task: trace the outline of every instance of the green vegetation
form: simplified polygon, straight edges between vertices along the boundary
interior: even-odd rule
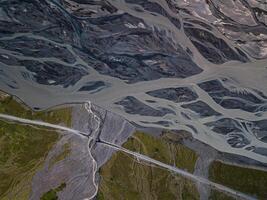
[[[44,129],[40,127],[7,122],[0,120],[0,195],[0,199],[15,199],[24,200],[28,199],[31,191],[31,181],[36,172],[41,168],[48,153],[60,138],[60,135],[54,130],[48,129]],[[3,93],[0,93],[0,113],[4,113],[29,119],[40,120],[57,124],[61,123],[67,125],[71,125],[71,108],[67,108],[44,112],[35,112],[22,105],[9,96]],[[68,148],[66,148],[63,153],[64,154],[68,153]],[[58,160],[62,159],[62,155],[55,159]]]
[[[45,130],[38,128],[34,128],[30,126],[7,123],[0,120],[0,189],[0,199],[4,198],[7,195],[14,197],[11,199],[16,199],[15,197],[19,197],[19,199],[28,199],[28,196],[31,190],[30,186],[31,180],[33,176],[38,169],[42,164],[47,154],[59,138],[59,135],[55,131]]]
[[[183,145],[166,138],[167,137],[154,137],[150,135],[140,132],[136,132],[133,137],[130,138],[124,145],[124,147],[130,150],[138,152],[160,161],[169,164],[173,165],[174,164],[179,168],[186,170],[192,173],[194,170],[195,164],[198,157],[196,153],[192,150]]]
[[[136,199],[165,199],[170,200],[174,199],[189,200],[199,199],[199,195],[195,186],[192,182],[182,177],[174,175],[168,171],[157,167],[158,166],[153,167],[146,163],[138,163],[130,156],[121,152],[117,152],[100,170],[101,179],[99,192],[97,198],[99,200],[110,199],[108,200],[117,199],[123,199],[127,200]],[[180,144],[168,141],[162,138],[159,138],[148,135],[141,132],[136,132],[133,137],[128,140],[123,146],[128,149],[144,154],[168,164],[175,164],[179,167],[192,172],[194,168],[197,156],[193,151]]]
[[[267,172],[259,170],[246,168],[237,166],[235,166],[223,163],[219,161],[214,161],[211,165],[209,171],[209,175],[211,180],[229,187],[242,192],[256,196],[260,199],[267,199]]]
[[[167,170],[155,167],[152,167],[145,163],[137,163],[135,159],[128,155],[121,152],[117,152],[117,153],[113,155],[111,159],[101,168],[100,173],[101,177],[99,191],[97,198],[99,200],[106,200],[104,199],[113,200],[122,199],[127,200],[144,199],[175,200],[173,199],[189,200],[200,199],[196,188],[194,184],[188,180],[179,176],[175,176],[168,171]]]
[[[72,125],[71,124],[71,108],[53,109],[55,110],[45,111],[35,112],[27,108],[27,107],[20,103],[15,100],[14,99],[14,98],[10,96],[6,96],[5,98],[0,98],[0,113],[2,113],[20,117],[29,119],[40,120],[56,124],[63,123],[68,126]]]
[[[56,200],[58,199],[57,192],[61,191],[66,187],[66,183],[62,183],[61,185],[54,189],[52,189],[44,194],[41,198],[41,200]]]

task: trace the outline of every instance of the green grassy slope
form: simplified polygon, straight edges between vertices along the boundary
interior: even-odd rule
[[[132,157],[121,152],[117,152],[112,157],[100,170],[101,179],[99,188],[98,199],[101,200],[105,199],[112,200],[112,199],[117,200],[121,199],[125,200],[148,199],[170,200],[174,199],[189,200],[199,199],[199,195],[195,186],[191,181],[171,173],[165,169],[161,169],[156,166],[150,166],[146,163],[139,163]],[[128,149],[140,152],[163,162],[176,165],[184,169],[192,172],[194,167],[197,156],[194,152],[180,144],[176,143],[172,143],[161,138],[157,138],[140,132],[136,132],[133,137],[128,140],[123,146]]]
[[[10,199],[27,200],[31,190],[31,180],[34,175],[43,164],[47,154],[60,138],[60,135],[54,130],[31,126],[8,122],[0,120],[0,200]],[[0,95],[0,112],[30,119],[41,120],[57,124],[58,123],[67,125],[71,125],[71,108],[53,110],[46,112],[34,112],[26,107],[17,102],[11,97],[2,93]]]
[[[267,199],[267,172],[259,170],[254,169],[250,169],[242,167],[226,164],[219,161],[214,161],[211,165],[209,171],[209,175],[211,180],[229,187],[242,192],[256,196],[261,199]]]

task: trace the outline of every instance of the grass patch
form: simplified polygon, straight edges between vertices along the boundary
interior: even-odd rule
[[[137,163],[132,157],[121,152],[116,152],[112,157],[101,169],[100,172],[101,177],[98,196],[97,197],[98,200],[106,200],[104,199],[112,200],[123,199],[127,200],[140,199],[151,199],[168,200],[175,199],[192,200],[199,199],[199,195],[196,188],[194,184],[188,180],[179,176],[175,176],[168,171],[167,170],[149,166],[141,163]]]
[[[97,199],[102,200],[109,199],[107,200],[123,199],[127,200],[138,199],[175,199],[192,200],[199,199],[199,195],[194,183],[180,176],[174,175],[167,170],[156,167],[152,167],[142,163],[137,163],[135,159],[131,156],[118,151],[112,157],[100,170],[101,180]],[[136,151],[165,163],[173,165],[173,164],[188,171],[193,172],[197,156],[195,152],[182,145],[182,144],[171,142],[163,138],[150,136],[142,132],[136,132],[123,146],[129,150]]]
[[[46,111],[35,112],[18,102],[11,96],[8,96],[8,97],[0,99],[0,113],[7,114],[23,118],[35,120],[39,120],[47,122],[56,124],[63,123],[68,126],[71,126],[71,108],[65,108],[57,109]]]
[[[176,142],[172,142],[171,140],[161,137],[154,137],[145,133],[137,131],[123,146],[128,149],[134,151],[138,152],[165,163],[171,165],[175,164],[177,167],[193,173],[195,165],[198,155],[192,150],[183,145]]]
[[[61,185],[54,189],[49,190],[49,191],[42,195],[41,200],[56,200],[58,199],[57,192],[61,191],[66,187],[66,183],[62,183]]]
[[[59,138],[59,136],[55,131],[51,131],[37,128],[34,128],[30,126],[7,123],[0,120],[0,189],[0,199],[5,197],[7,195],[14,197],[13,199],[17,199],[15,197],[22,199],[22,193],[24,193],[23,196],[28,197],[31,190],[30,185],[31,180],[34,174],[42,164],[48,152],[53,146]]]
[[[247,194],[253,195],[259,198],[260,199],[267,199],[267,172],[259,170],[246,168],[237,166],[235,166],[223,163],[219,161],[214,161],[211,165],[209,171],[209,175],[211,180],[229,187]]]
[[[14,123],[9,123],[0,120],[0,195],[0,199],[17,199],[24,200],[28,199],[31,191],[31,182],[34,175],[43,164],[48,153],[60,138],[60,135],[54,130],[43,129],[38,126],[32,127],[34,126],[25,125]],[[26,107],[15,100],[10,96],[0,92],[0,113],[12,115],[28,119],[39,120],[56,124],[64,124],[70,127],[71,123],[71,108],[58,109],[45,112],[35,112]],[[68,148],[66,148],[63,153],[63,154],[56,158],[56,162],[61,159],[68,153]]]

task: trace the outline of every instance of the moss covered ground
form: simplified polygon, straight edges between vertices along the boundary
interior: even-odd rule
[[[21,200],[28,199],[31,191],[31,181],[34,175],[43,164],[48,153],[60,138],[60,135],[55,130],[47,129],[40,127],[8,122],[0,120],[0,195],[0,199],[3,200],[8,199]],[[35,112],[14,100],[13,98],[8,95],[1,93],[0,104],[0,113],[3,113],[36,120],[40,120],[57,124],[62,123],[60,124],[71,125],[71,108],[53,110],[46,112]]]
[[[229,187],[242,192],[248,194],[255,196],[260,199],[265,200],[267,199],[267,172],[255,169],[251,169],[243,167],[236,166],[223,163],[219,161],[214,161],[211,165],[209,171],[209,175],[211,180]]]
[[[12,96],[3,96],[6,98],[0,98],[0,113],[7,114],[23,118],[30,119],[39,120],[47,122],[56,124],[63,123],[67,126],[71,126],[71,109],[70,107],[66,108],[55,109],[47,111],[42,111],[36,112],[28,108],[14,99]]]
[[[55,131],[47,130],[36,128],[29,126],[8,123],[6,122],[0,121],[0,190],[0,199],[6,199],[7,197],[11,197],[11,199],[28,199],[31,189],[31,180],[35,173],[42,165],[46,156],[49,151],[57,141],[59,139],[59,135]]]
[[[177,176],[164,169],[149,166],[143,163],[138,163],[132,157],[121,152],[117,152],[117,153],[113,155],[111,161],[110,159],[100,171],[101,178],[98,196],[97,195],[97,199],[102,200],[135,200],[139,199],[156,200],[170,200],[174,199],[189,200],[200,199],[196,188],[194,184],[188,180],[179,176]]]
[[[198,155],[194,151],[179,143],[166,139],[166,137],[155,137],[151,135],[143,133],[144,132],[137,131],[123,146],[128,149],[143,154],[160,161],[171,165],[175,165],[179,168],[183,169],[192,173],[194,170],[195,165]]]
[[[125,200],[146,199],[151,200],[157,199],[170,200],[174,199],[189,200],[199,199],[199,195],[194,183],[182,177],[175,175],[164,169],[159,168],[156,166],[150,166],[146,163],[139,163],[132,157],[121,152],[117,152],[112,157],[100,170],[101,180],[97,199],[101,200],[105,199],[114,200],[124,199]],[[154,137],[141,132],[136,132],[123,146],[129,149],[149,156],[153,158],[169,164],[174,164],[182,168],[191,172],[193,171],[197,156],[193,151],[182,145],[177,143],[172,143],[161,138]]]
[[[49,190],[49,191],[42,195],[41,200],[57,200],[58,198],[58,197],[57,193],[61,191],[66,187],[66,183],[62,183],[61,185],[54,189]]]

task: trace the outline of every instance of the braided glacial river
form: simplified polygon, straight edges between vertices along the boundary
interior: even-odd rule
[[[174,130],[185,130],[191,133],[194,138],[220,151],[249,158],[267,164],[267,35],[266,16],[255,12],[259,9],[267,12],[266,4],[256,1],[221,1],[217,0],[207,1],[192,0],[178,1],[143,0],[139,1],[125,0],[108,0],[91,3],[80,3],[70,0],[46,0],[29,2],[12,1],[2,1],[0,11],[0,90],[15,96],[34,110],[44,110],[58,105],[90,102],[104,109],[120,115],[128,121],[141,127],[151,127]],[[143,160],[160,166],[195,180],[235,194],[235,191],[141,155],[131,152],[113,144],[104,143],[112,148],[123,151]],[[54,128],[87,137],[85,133],[55,125],[23,119],[1,114],[0,117],[9,120]],[[236,193],[244,198],[249,199],[246,195]]]

